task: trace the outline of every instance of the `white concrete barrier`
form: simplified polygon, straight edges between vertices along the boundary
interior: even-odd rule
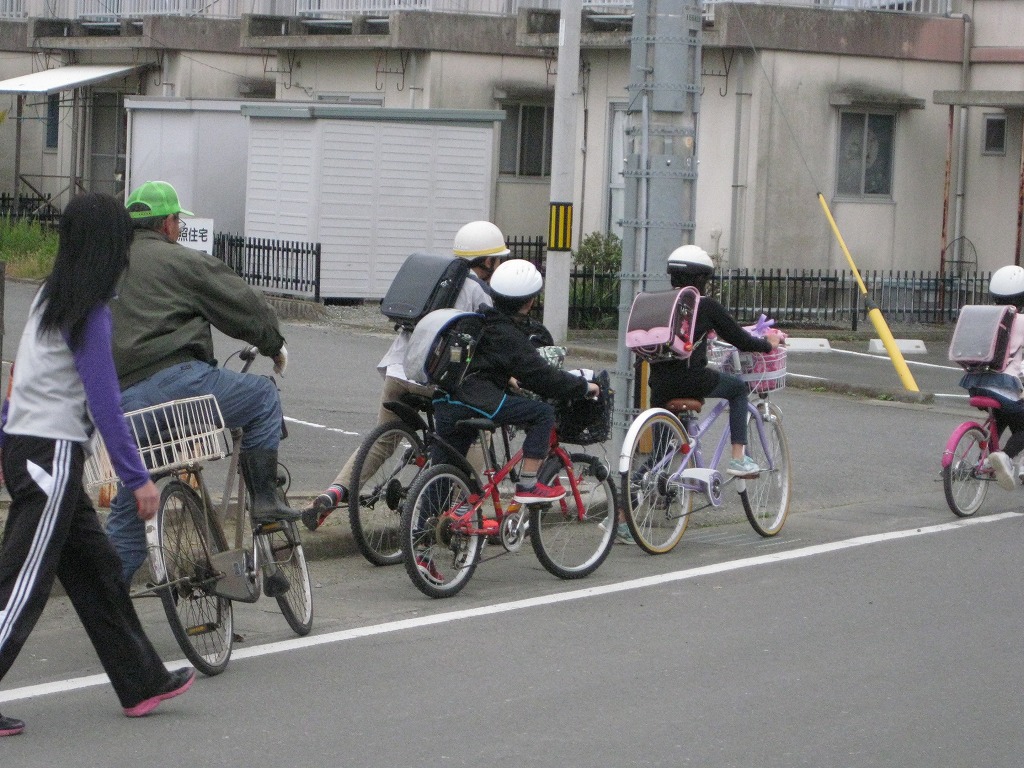
[[[786,342],[786,348],[788,352],[828,352],[832,350],[829,341],[824,338],[787,337]]]
[[[900,339],[895,339],[896,346],[899,351],[904,354],[926,354],[927,352],[924,342],[922,340]],[[881,339],[870,339],[868,352],[874,354],[888,354]]]

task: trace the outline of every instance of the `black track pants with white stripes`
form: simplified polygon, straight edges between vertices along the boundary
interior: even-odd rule
[[[44,609],[55,577],[60,579],[114,687],[122,707],[131,707],[159,692],[169,680],[168,672],[145,634],[120,575],[121,563],[101,527],[96,512],[82,486],[84,454],[80,443],[7,434],[1,456],[5,481],[12,500],[0,553],[0,680],[6,675]]]

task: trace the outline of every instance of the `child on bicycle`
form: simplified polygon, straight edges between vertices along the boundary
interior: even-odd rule
[[[536,267],[526,260],[509,260],[498,266],[491,278],[490,285],[494,307],[481,308],[484,327],[471,363],[460,386],[435,400],[435,424],[440,436],[464,455],[478,434],[475,430],[460,428],[456,423],[462,419],[484,416],[499,424],[516,425],[526,430],[523,446],[524,461],[514,496],[515,501],[525,504],[555,501],[564,497],[565,489],[537,482],[537,473],[548,452],[551,432],[555,425],[555,411],[550,403],[516,394],[514,390],[520,386],[544,398],[561,399],[596,397],[599,393],[598,385],[551,366],[541,355],[531,337],[538,329],[527,316],[543,286],[543,279]],[[434,456],[435,461],[444,461],[443,456]]]
[[[765,338],[754,337],[740,326],[718,301],[703,295],[708,280],[714,273],[713,262],[706,252],[696,245],[685,245],[674,250],[669,256],[667,270],[673,288],[692,286],[701,293],[696,323],[693,331],[694,347],[689,359],[671,359],[652,364],[649,380],[652,406],[661,407],[674,398],[693,398],[702,400],[706,397],[723,398],[729,400],[729,422],[732,445],[731,459],[726,471],[735,476],[755,476],[761,469],[745,452],[747,440],[747,386],[738,376],[718,371],[707,367],[707,334],[714,330],[720,338],[741,351],[766,353],[776,349],[783,337],[779,331],[769,330]]]
[[[996,424],[1000,433],[1008,427],[1011,433],[1002,451],[991,452],[989,462],[996,480],[1005,490],[1014,490],[1024,482],[1024,465],[1013,461],[1024,448],[1024,390],[1021,379],[1024,368],[1024,314],[1020,314],[1024,308],[1024,268],[1010,264],[999,269],[990,278],[990,294],[994,304],[1015,306],[1018,311],[1011,327],[1006,367],[999,371],[988,371],[981,373],[966,373],[959,383],[972,395],[988,396],[999,401],[1001,406],[996,413]]]

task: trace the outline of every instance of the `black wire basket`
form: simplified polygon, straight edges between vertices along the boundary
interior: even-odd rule
[[[601,371],[589,379],[599,384],[601,390],[597,400],[583,399],[574,399],[570,401],[562,401],[556,408],[558,440],[565,443],[583,446],[605,442],[611,437],[611,427],[614,393],[610,388],[610,379],[607,371]]]

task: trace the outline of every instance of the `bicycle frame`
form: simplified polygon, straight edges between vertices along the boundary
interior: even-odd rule
[[[521,448],[500,468],[493,467],[494,453],[490,447],[484,453],[488,458],[488,466],[483,470],[487,480],[464,502],[469,504],[469,509],[460,513],[456,512],[457,506],[445,511],[444,515],[452,518],[454,528],[460,533],[467,535],[483,535],[488,533],[475,525],[474,519],[478,511],[489,498],[494,508],[499,526],[507,516],[520,513],[521,505],[513,500],[506,509],[502,506],[499,489],[500,484],[519,464],[523,458],[523,452]],[[557,456],[563,460],[568,467],[573,465],[568,453],[558,442],[556,432],[552,429],[548,456]],[[583,520],[584,507],[575,476],[570,474],[569,480],[570,488],[576,505],[578,519]],[[563,497],[558,501],[564,510],[568,507]],[[477,476],[474,470],[472,477]]]
[[[696,414],[682,418],[666,409],[653,409],[668,415],[677,420],[690,441],[686,446],[680,446],[679,451],[693,454],[693,466],[688,468],[685,464],[668,479],[669,483],[678,485],[685,491],[694,491],[703,493],[715,508],[722,504],[722,485],[735,481],[740,492],[745,489],[745,479],[737,477],[724,476],[716,469],[723,457],[727,446],[731,445],[731,433],[727,426],[723,431],[712,454],[710,463],[706,461],[701,437],[705,435],[729,407],[728,401],[720,400],[703,418]],[[763,416],[757,405],[748,400],[746,404],[748,414],[753,415],[757,430],[757,438],[764,446],[765,438]],[[620,456],[620,473],[629,472],[629,456]],[[769,467],[762,467],[762,471],[773,471],[777,469],[771,462],[770,452],[765,451],[769,456]],[[630,443],[628,437],[624,444]]]
[[[995,413],[998,409],[998,401],[985,397],[971,397],[972,406],[988,413],[983,425],[975,421],[967,421],[955,428],[946,443],[945,449],[942,453],[942,468],[946,469],[952,462],[957,443],[969,429],[979,429],[989,436],[985,443],[987,454],[999,450],[999,430],[995,423]]]

